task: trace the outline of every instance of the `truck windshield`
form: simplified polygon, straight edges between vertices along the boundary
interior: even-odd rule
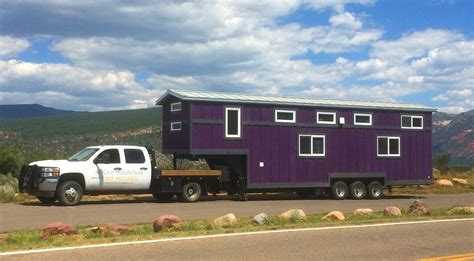
[[[93,154],[99,150],[98,148],[85,148],[76,153],[67,160],[71,161],[87,161]]]

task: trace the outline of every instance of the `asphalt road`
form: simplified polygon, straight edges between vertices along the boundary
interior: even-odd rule
[[[450,207],[454,205],[465,205],[474,206],[474,194],[469,194],[424,195],[416,197],[412,196],[398,196],[389,197],[379,200],[345,200],[341,201],[326,199],[301,199],[289,196],[280,196],[276,197],[272,195],[250,197],[250,201],[244,202],[218,199],[191,203],[172,202],[166,203],[158,203],[152,200],[123,201],[85,202],[78,206],[73,207],[51,206],[43,206],[36,203],[22,204],[0,204],[0,232],[7,232],[22,229],[35,229],[42,228],[47,224],[53,222],[59,222],[84,225],[93,225],[107,223],[116,223],[123,224],[152,222],[158,216],[164,214],[174,214],[185,220],[208,218],[214,218],[229,213],[233,213],[237,216],[252,216],[259,213],[264,212],[270,215],[276,215],[291,208],[301,208],[307,213],[322,213],[335,210],[350,212],[357,208],[371,208],[377,211],[387,206],[394,206],[406,208],[417,198],[421,199],[431,207]]]
[[[1,257],[10,260],[93,260],[97,259],[106,260],[249,260],[411,260],[422,258],[464,254],[468,254],[474,259],[474,219],[461,221],[438,223],[431,223],[374,227],[365,227],[323,230],[231,236],[214,238],[207,238],[128,245],[70,250]]]

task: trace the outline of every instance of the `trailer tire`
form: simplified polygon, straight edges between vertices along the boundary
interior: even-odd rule
[[[41,203],[43,205],[49,206],[53,205],[56,201],[56,198],[54,197],[50,198],[52,197],[44,197],[38,196],[37,198]]]
[[[348,187],[346,183],[342,181],[338,181],[334,183],[333,183],[331,187],[331,194],[333,199],[340,200],[346,199],[348,197],[349,191]]]
[[[57,191],[57,196],[60,203],[65,206],[73,206],[79,204],[82,198],[83,192],[83,190],[81,186],[78,182],[69,180],[71,181],[65,181],[59,184]]]
[[[367,187],[367,194],[370,199],[379,199],[383,197],[383,187],[381,183],[377,181],[372,181]]]
[[[351,184],[349,188],[351,197],[353,199],[359,200],[365,198],[367,194],[367,191],[364,183],[360,181],[356,181],[352,183]]]
[[[181,195],[180,196],[181,199],[186,202],[197,202],[201,194],[202,190],[201,186],[197,183],[193,182],[188,182],[190,183],[187,183],[183,186]]]

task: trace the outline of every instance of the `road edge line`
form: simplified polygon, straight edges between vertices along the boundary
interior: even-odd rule
[[[157,243],[163,242],[180,241],[201,239],[218,238],[265,234],[282,233],[329,230],[357,228],[380,227],[389,226],[434,223],[469,221],[474,221],[474,218],[457,218],[455,219],[448,219],[413,221],[408,221],[384,223],[338,226],[304,228],[270,230],[247,232],[243,232],[223,234],[204,235],[196,236],[157,239],[136,241],[130,241],[111,243],[88,245],[65,247],[28,250],[24,250],[0,253],[0,256],[6,256],[21,255],[50,252],[73,250],[93,248],[110,247],[128,245],[133,245]]]

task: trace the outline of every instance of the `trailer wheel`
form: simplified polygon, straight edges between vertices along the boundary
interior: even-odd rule
[[[65,181],[61,183],[60,183],[58,187],[57,194],[59,202],[63,205],[68,206],[78,205],[82,198],[83,192],[83,190],[80,184],[74,181]]]
[[[381,183],[377,181],[373,181],[368,185],[367,190],[368,197],[372,199],[379,199],[383,197],[383,187]]]
[[[200,185],[199,184],[194,182],[189,182],[191,183],[186,183],[183,187],[181,195],[181,197],[184,201],[189,202],[194,202],[198,201],[199,198],[202,190]]]
[[[51,197],[43,197],[39,196],[37,197],[38,199],[41,203],[43,205],[51,206],[52,205],[55,203],[56,199],[55,197],[49,198]]]
[[[349,191],[348,187],[346,183],[342,181],[338,181],[334,183],[333,183],[331,187],[331,194],[333,199],[341,200],[346,199],[349,193]]]
[[[365,198],[367,194],[366,188],[364,183],[360,181],[354,181],[350,186],[350,193],[352,198],[358,200]]]

